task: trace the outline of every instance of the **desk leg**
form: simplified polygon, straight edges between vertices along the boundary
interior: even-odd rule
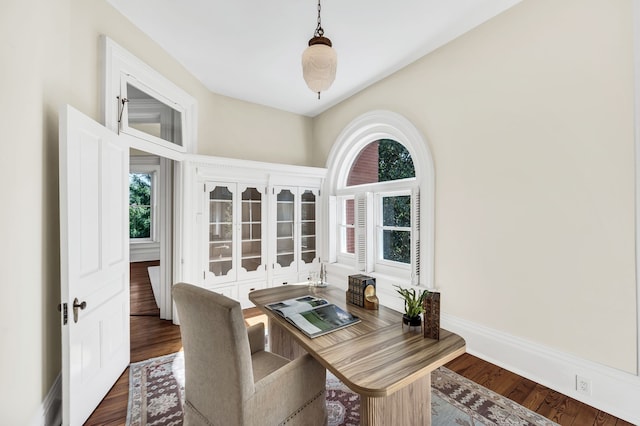
[[[269,323],[269,348],[270,352],[277,354],[292,360],[307,353],[305,349],[298,344],[296,340],[292,338],[291,333],[286,330],[274,321],[270,320]]]
[[[390,395],[386,397],[366,397],[361,395],[361,405],[360,409],[361,421],[361,425],[366,426],[391,425],[418,425],[431,426],[431,381],[430,374],[427,375],[419,379]]]

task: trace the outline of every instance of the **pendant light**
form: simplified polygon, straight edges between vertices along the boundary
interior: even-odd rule
[[[314,92],[318,93],[318,99],[320,99],[320,92],[325,91],[330,87],[335,79],[337,63],[337,55],[329,38],[324,37],[324,31],[321,25],[321,7],[320,0],[318,0],[318,11],[317,26],[314,33],[314,37],[309,40],[308,45],[302,55],[303,78],[310,89]]]

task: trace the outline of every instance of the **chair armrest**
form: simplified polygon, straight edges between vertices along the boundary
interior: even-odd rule
[[[278,424],[292,414],[300,411],[313,401],[321,399],[321,411],[314,416],[326,419],[325,403],[326,369],[310,355],[306,354],[292,361],[255,383],[255,393],[249,402],[252,408],[249,412],[260,413],[260,418],[252,419],[248,424]]]
[[[247,332],[250,346],[251,354],[265,349],[265,338],[264,323],[261,322],[247,328]]]

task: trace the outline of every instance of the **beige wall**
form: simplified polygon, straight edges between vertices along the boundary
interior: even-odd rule
[[[435,281],[443,294],[443,312],[561,351],[630,372],[636,372],[636,326],[634,230],[634,185],[632,23],[631,0],[528,0],[316,118],[314,126],[315,165],[321,166],[341,130],[355,117],[372,109],[388,109],[406,116],[422,131],[434,156],[436,176]]]
[[[60,334],[58,313],[56,309],[60,293],[59,272],[57,178],[57,112],[61,100],[68,96],[68,68],[69,2],[42,0],[31,1],[9,0],[2,3],[0,14],[0,65],[2,141],[0,145],[0,170],[2,207],[0,213],[0,282],[3,298],[3,320],[0,325],[1,354],[0,359],[0,376],[4,385],[0,391],[0,423],[22,425],[29,423],[60,370]]]
[[[359,114],[382,107],[405,115],[423,132],[434,155],[436,171],[436,283],[443,289],[443,311],[576,355],[628,371],[635,371],[636,349],[633,220],[633,122],[630,0],[529,0],[313,120],[209,93],[193,77],[101,0],[3,0],[0,12],[0,73],[3,140],[0,146],[0,177],[2,181],[0,219],[0,271],[4,303],[0,375],[6,385],[0,392],[2,422],[28,425],[60,370],[59,291],[59,240],[57,190],[58,108],[66,102],[98,120],[100,100],[97,35],[104,32],[199,100],[199,152],[206,154],[297,164],[322,165],[341,128]]]
[[[73,78],[71,105],[95,119],[100,119],[101,88],[98,41],[100,34],[105,34],[179,86],[197,100],[199,112],[198,139],[198,153],[218,156],[301,165],[307,165],[309,155],[305,148],[311,145],[311,119],[294,114],[241,101],[209,92],[205,87],[164,51],[103,0],[71,0],[71,45],[72,49],[71,66]]]
[[[0,10],[0,67],[2,134],[0,149],[0,173],[3,207],[0,211],[0,273],[4,308],[0,331],[0,339],[3,343],[0,361],[0,376],[6,385],[0,392],[0,423],[16,425],[30,424],[61,369],[60,321],[56,307],[60,299],[58,188],[58,109],[67,103],[99,121],[101,99],[98,36],[104,33],[159,71],[197,99],[199,108],[199,153],[302,165],[308,164],[312,120],[308,118],[212,94],[163,51],[102,0],[3,0]]]

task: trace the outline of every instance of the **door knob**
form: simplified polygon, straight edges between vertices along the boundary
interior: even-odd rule
[[[78,298],[75,298],[73,302],[73,307],[74,323],[78,323],[78,309],[83,310],[85,309],[87,305],[86,301],[79,303]]]

